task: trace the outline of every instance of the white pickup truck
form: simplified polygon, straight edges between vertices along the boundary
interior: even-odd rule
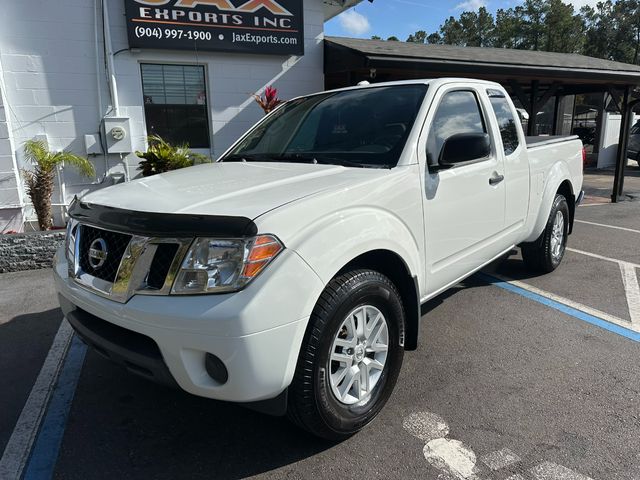
[[[297,424],[319,436],[339,440],[358,431],[374,419],[389,398],[401,368],[404,352],[417,347],[421,304],[520,245],[526,265],[540,272],[552,272],[561,262],[582,188],[583,144],[575,137],[525,138],[516,111],[504,89],[496,83],[463,79],[439,79],[385,83],[319,93],[288,101],[258,123],[213,164],[197,166],[122,184],[92,193],[70,205],[66,246],[56,255],[55,276],[62,312],[80,336],[100,353],[140,375],[209,398],[240,403],[275,414],[286,414]]]

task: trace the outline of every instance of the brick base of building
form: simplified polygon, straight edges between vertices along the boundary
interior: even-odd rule
[[[52,267],[53,257],[56,251],[64,241],[65,233],[64,229],[59,231],[33,232],[28,233],[0,235],[0,273],[12,272],[26,270],[48,268]]]

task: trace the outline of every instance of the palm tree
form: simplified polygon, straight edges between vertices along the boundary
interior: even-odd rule
[[[34,170],[22,170],[27,186],[27,193],[30,197],[37,215],[38,223],[41,230],[49,230],[52,226],[51,203],[56,168],[60,165],[74,166],[83,176],[93,176],[95,172],[93,165],[86,159],[67,151],[51,152],[45,141],[32,139],[24,143],[25,158],[34,166]]]

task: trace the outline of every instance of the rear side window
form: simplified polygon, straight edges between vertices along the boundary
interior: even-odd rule
[[[496,90],[489,89],[487,91],[492,107],[497,119],[503,145],[505,155],[509,155],[515,151],[519,144],[516,122],[508,102],[503,92]]]
[[[486,133],[485,123],[482,116],[476,95],[471,91],[452,91],[443,96],[435,114],[427,140],[427,146],[428,164],[433,165],[437,164],[444,142],[453,135],[463,133]]]

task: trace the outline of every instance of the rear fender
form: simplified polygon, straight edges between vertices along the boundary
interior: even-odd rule
[[[523,243],[528,243],[536,241],[540,236],[544,230],[547,223],[553,202],[560,186],[564,181],[568,181],[571,186],[571,177],[570,172],[565,162],[557,162],[551,168],[548,173],[544,186],[541,202],[528,236]]]

